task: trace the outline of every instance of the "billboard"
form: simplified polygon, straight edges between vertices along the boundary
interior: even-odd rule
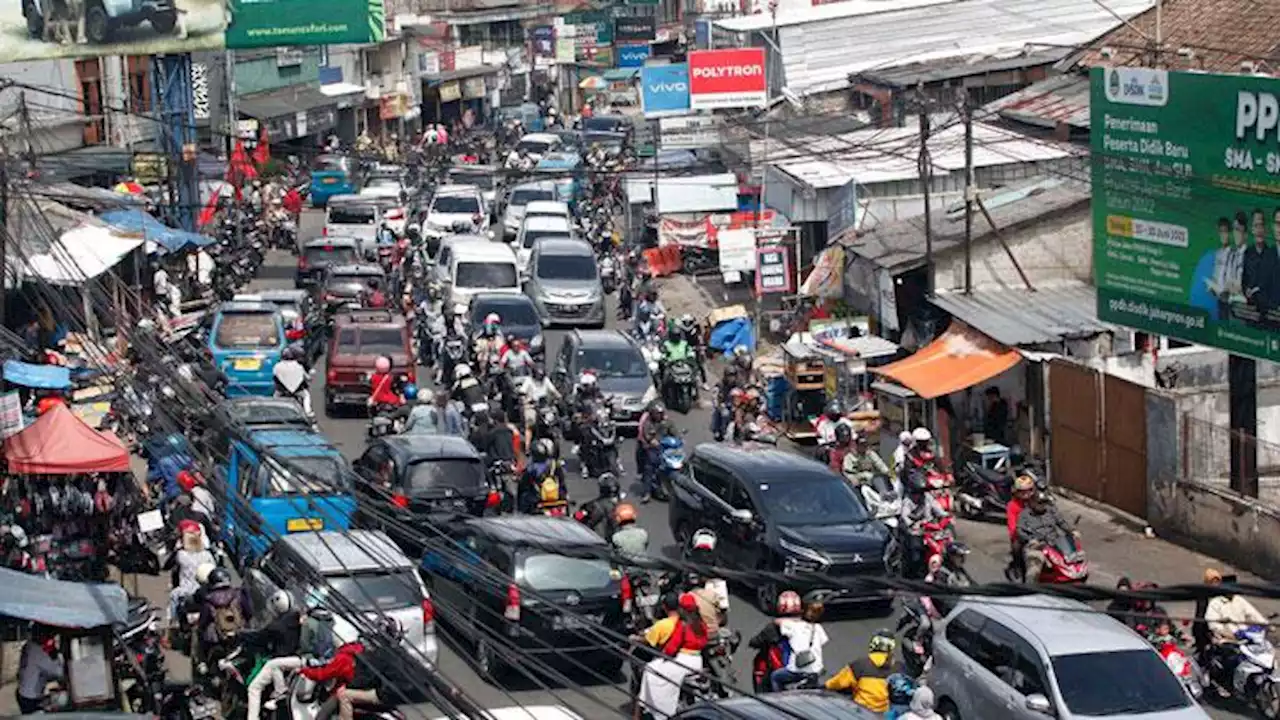
[[[687,112],[690,106],[689,85],[689,69],[686,63],[646,66],[641,69],[642,105],[646,118],[667,114],[678,114]]]
[[[827,233],[828,242],[834,241],[843,231],[855,225],[857,216],[857,204],[856,181],[851,180],[838,189],[835,194],[828,202]]]
[[[1095,68],[1091,75],[1091,110],[1094,265],[1098,296],[1098,317],[1105,321],[1263,359],[1280,360],[1280,198],[1275,181],[1280,174],[1280,80],[1265,77],[1171,72],[1138,68]]]
[[[618,42],[649,42],[654,40],[656,36],[656,18],[650,14],[646,16],[627,16],[615,18],[614,40]]]
[[[718,146],[721,140],[721,124],[718,118],[712,115],[703,115],[699,116],[669,117],[659,119],[661,148],[669,150],[678,149],[693,149]]]
[[[765,53],[763,48],[731,49],[692,51],[688,53],[690,106],[694,109],[710,109],[756,107],[766,105],[768,92],[765,71]]]
[[[636,68],[643,67],[645,63],[651,56],[651,49],[649,45],[646,44],[642,45],[624,45],[617,48],[618,59],[617,63],[619,68]]]
[[[383,0],[229,0],[230,21],[226,29],[226,47],[234,49],[268,47],[287,45],[315,45],[380,42],[385,38],[385,20]]]

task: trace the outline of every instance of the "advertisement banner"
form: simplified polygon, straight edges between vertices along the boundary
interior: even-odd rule
[[[721,274],[748,272],[756,270],[756,230],[749,228],[742,229],[723,230],[718,233],[719,262]]]
[[[483,76],[464,79],[462,82],[462,94],[465,99],[480,99],[484,97],[486,93],[486,82]]]
[[[720,145],[721,120],[713,116],[668,117],[659,119],[661,148],[669,150],[676,149],[694,149]]]
[[[439,87],[439,96],[441,102],[452,102],[461,99],[461,89],[459,83],[455,81],[441,84]]]
[[[1280,145],[1277,141],[1280,101],[1280,80],[1265,77],[1171,72],[1138,68],[1095,68],[1091,74],[1094,261],[1100,320],[1268,360],[1280,360],[1280,209],[1277,205],[1277,179],[1280,175]]]
[[[0,22],[5,28],[0,44],[0,63],[55,58],[184,53],[224,48],[228,14],[224,0],[173,0],[162,4],[154,2],[118,2],[92,3],[68,0],[0,0]],[[157,11],[148,18],[134,9],[139,6],[157,6]]]
[[[554,27],[545,25],[532,28],[531,35],[532,49],[535,57],[555,57],[556,47],[556,35]]]
[[[574,37],[558,37],[556,38],[555,61],[560,64],[572,64],[575,60],[575,54],[576,50]]]
[[[225,33],[226,47],[235,49],[299,45],[318,45],[381,42],[385,36],[384,7],[383,0],[230,0],[228,7],[231,19]]]
[[[639,16],[619,17],[615,19],[614,40],[619,43],[640,42],[650,42],[656,38],[656,17],[651,16]]]
[[[793,292],[793,274],[791,270],[791,263],[790,252],[787,248],[775,245],[758,247],[757,252],[756,291],[757,295],[774,294],[789,294]]]
[[[649,45],[646,44],[642,45],[629,45],[618,47],[618,68],[626,68],[643,67],[646,61],[651,55],[651,49]]]
[[[688,111],[690,106],[689,83],[689,69],[687,63],[647,66],[641,69],[642,97],[642,107],[646,117],[683,113]]]
[[[763,48],[729,49],[693,51],[688,53],[690,106],[694,109],[711,109],[756,107],[766,105],[768,93],[765,72],[765,53]]]
[[[856,189],[856,183],[853,179],[839,188],[829,205],[829,211],[827,221],[827,232],[828,242],[832,241],[847,229],[855,225],[857,204]]]

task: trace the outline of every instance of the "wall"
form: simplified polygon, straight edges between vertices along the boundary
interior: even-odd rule
[[[1252,500],[1239,497],[1225,490],[1192,482],[1170,482],[1156,481],[1148,487],[1148,522],[1157,535],[1264,577],[1273,577],[1280,572],[1280,511]]]
[[[306,48],[303,52],[301,65],[277,67],[277,55],[274,50],[252,51],[238,53],[235,68],[236,91],[238,95],[245,95],[273,90],[293,85],[318,82],[318,65],[319,55],[314,49]]]
[[[25,94],[32,127],[40,130],[33,139],[34,150],[39,153],[57,153],[83,146],[83,126],[77,118],[80,111],[78,102],[79,88],[73,60],[41,60],[0,65],[0,77],[20,83],[51,89],[55,94],[13,89],[0,94],[0,117],[13,117],[18,110],[21,97]]]
[[[1001,232],[1002,236],[1033,286],[1066,281],[1090,282],[1092,278],[1092,222],[1089,207],[1087,203],[1069,212],[1012,232]],[[973,223],[975,236],[987,235],[972,244],[973,289],[1021,288],[1025,287],[1003,246],[989,233],[990,227],[981,213],[975,209]],[[963,248],[949,250],[935,257],[935,288],[963,289],[965,266]],[[963,224],[963,212],[954,221]]]

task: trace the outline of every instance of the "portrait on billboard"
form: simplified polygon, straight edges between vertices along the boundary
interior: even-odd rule
[[[223,45],[229,14],[224,0],[0,0],[0,62],[54,58],[112,55],[146,55],[220,49]]]

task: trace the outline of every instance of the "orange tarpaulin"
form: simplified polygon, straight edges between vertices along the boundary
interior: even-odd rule
[[[43,414],[32,424],[4,441],[4,452],[10,472],[25,474],[79,474],[93,472],[126,472],[130,470],[130,453],[114,434],[93,430],[63,404],[56,404]]]
[[[1018,352],[1003,345],[957,321],[953,321],[950,327],[934,341],[907,358],[872,370],[911,390],[923,399],[931,399],[965,389],[1001,374],[1016,365],[1022,357]]]

